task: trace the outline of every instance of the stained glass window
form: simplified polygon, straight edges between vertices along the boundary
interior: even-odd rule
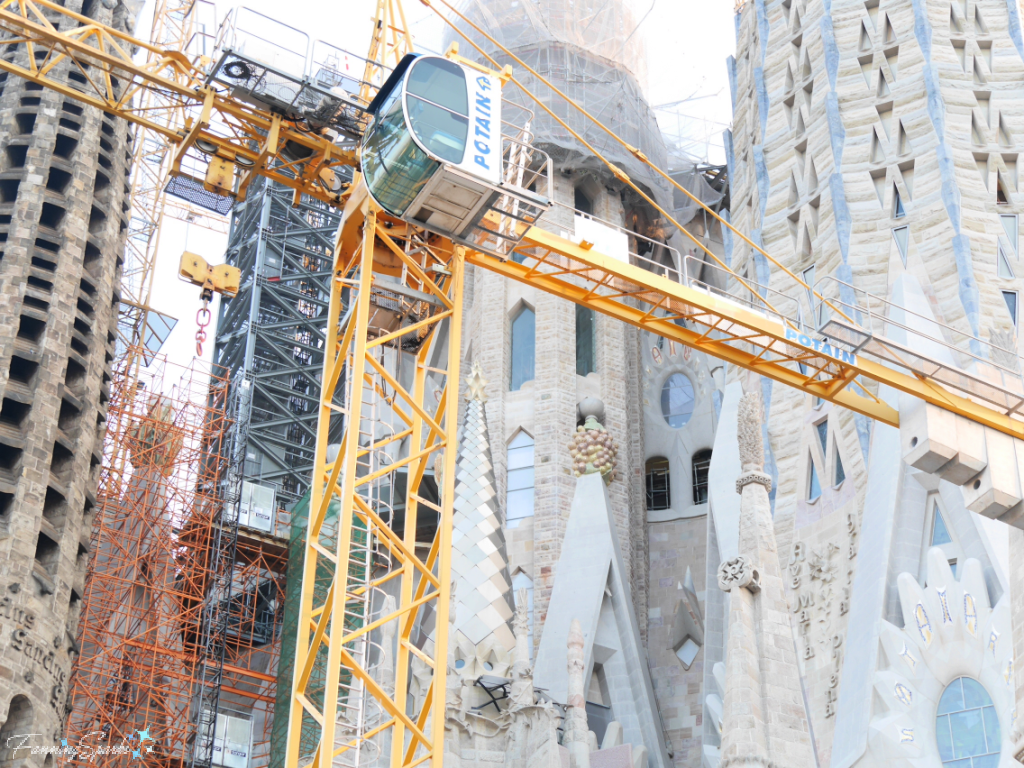
[[[507,456],[507,479],[506,522],[509,527],[515,527],[512,522],[534,515],[534,441],[526,432],[520,431],[508,445]]]
[[[995,768],[999,765],[1001,745],[1001,729],[991,697],[980,683],[970,677],[959,677],[947,686],[940,700],[937,713],[936,736],[941,759],[944,765],[959,768]]]
[[[668,424],[675,428],[679,428],[687,424],[693,414],[695,396],[693,387],[688,377],[681,373],[673,373],[666,381],[661,392],[661,404],[663,416]]]
[[[937,505],[934,513],[933,528],[932,533],[931,546],[939,546],[945,544],[950,544],[952,541]]]

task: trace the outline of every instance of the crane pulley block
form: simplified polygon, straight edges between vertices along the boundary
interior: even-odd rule
[[[211,265],[200,256],[185,250],[182,255],[179,267],[179,275],[187,281],[201,287],[203,301],[211,300],[214,292],[230,297],[234,297],[237,293],[240,285],[240,269],[226,264],[216,265]]]

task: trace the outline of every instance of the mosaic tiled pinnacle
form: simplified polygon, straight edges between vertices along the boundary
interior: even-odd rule
[[[478,646],[491,635],[495,644],[511,652],[516,644],[510,623],[515,611],[505,541],[484,411],[484,379],[475,365],[468,380],[467,407],[458,433],[453,530],[452,577],[455,584],[454,604],[455,616],[454,629]]]

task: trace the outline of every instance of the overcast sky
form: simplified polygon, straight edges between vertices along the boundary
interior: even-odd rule
[[[732,118],[725,59],[735,51],[734,15],[731,1],[724,0],[633,0],[641,27],[633,34],[644,36],[648,54],[648,101],[653,107],[688,100],[669,111],[656,112],[663,131],[688,138],[687,150],[698,158],[723,163],[721,131],[728,127]],[[199,307],[198,290],[177,278],[177,265],[183,249],[194,251],[211,263],[222,263],[226,237],[172,220],[164,224],[152,306],[180,320],[163,349],[171,360],[187,363],[195,352],[196,311]],[[343,0],[331,3],[320,0],[254,0],[241,4],[305,32],[312,39],[320,39],[361,56],[366,53],[376,0]],[[418,0],[404,0],[404,7],[417,44],[432,50],[439,50],[445,22]],[[143,13],[137,33],[141,37],[148,36],[149,21]],[[235,3],[217,3],[218,23]],[[210,328],[204,358],[210,358],[214,327]]]

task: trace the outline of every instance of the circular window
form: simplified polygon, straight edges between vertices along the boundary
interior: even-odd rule
[[[668,424],[674,428],[679,428],[685,425],[690,419],[693,413],[695,397],[693,386],[688,377],[681,373],[674,373],[666,380],[661,393],[661,405],[663,416]]]
[[[943,693],[938,706],[936,734],[941,759],[944,765],[954,765],[958,768],[993,768],[998,765],[1001,747],[1001,729],[992,700],[982,685],[970,677],[961,677],[949,684]]]
[[[458,671],[459,670],[463,669],[466,665],[466,661],[463,659],[457,659],[455,663],[455,667]]]

